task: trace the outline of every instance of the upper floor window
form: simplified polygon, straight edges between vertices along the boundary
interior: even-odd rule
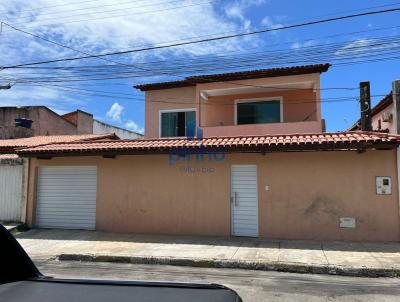
[[[194,137],[196,125],[196,114],[194,109],[186,109],[184,110],[176,110],[160,111],[160,137]]]
[[[278,123],[283,121],[282,114],[282,102],[280,98],[275,98],[273,99],[268,99],[246,100],[240,100],[236,101],[236,125],[251,124]]]

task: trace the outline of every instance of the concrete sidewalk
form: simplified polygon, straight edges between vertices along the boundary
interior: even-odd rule
[[[400,277],[400,243],[346,242],[290,241],[268,241],[256,239],[240,238],[232,238],[172,236],[159,236],[107,233],[95,231],[46,230],[30,230],[16,236],[18,240],[33,259],[56,258],[63,260],[71,260],[157,264],[235,268],[283,271],[301,273],[318,273],[354,276],[387,277]]]

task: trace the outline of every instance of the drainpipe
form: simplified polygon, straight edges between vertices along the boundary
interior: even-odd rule
[[[392,93],[394,108],[394,122],[396,126],[395,129],[396,130],[395,134],[400,134],[400,119],[398,118],[400,115],[400,80],[396,80],[394,81],[393,82],[392,89]]]
[[[22,163],[23,167],[22,168],[23,172],[22,175],[22,179],[21,206],[21,216],[20,218],[21,222],[25,223],[27,222],[26,217],[27,217],[28,193],[29,172],[30,158],[22,158]]]
[[[398,118],[400,113],[400,80],[396,80],[394,81],[393,82],[392,89],[392,93],[394,109],[394,122],[396,126],[395,129],[395,134],[399,134],[400,132],[400,119]],[[398,196],[399,214],[399,218],[400,216],[400,146],[398,147],[397,148],[397,169],[398,191]],[[399,225],[399,230],[400,228],[400,223]]]

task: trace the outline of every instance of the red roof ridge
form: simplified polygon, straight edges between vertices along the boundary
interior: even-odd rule
[[[100,133],[98,134],[74,134],[70,135],[66,134],[58,135],[40,136],[36,136],[23,138],[4,140],[0,140],[0,150],[7,150],[9,151],[26,148],[33,147],[43,146],[51,144],[64,143],[61,139],[66,138],[71,139],[65,142],[70,142],[75,143],[79,141],[86,142],[95,140],[99,140],[105,138],[109,138],[120,139],[115,133]],[[61,140],[58,141],[56,140],[51,140],[56,138]]]
[[[138,84],[133,87],[143,91],[176,88],[194,86],[199,83],[206,83],[230,81],[268,77],[273,77],[295,75],[327,72],[326,71],[332,66],[328,63],[321,64],[316,64],[292,66],[280,67],[242,71],[229,72],[225,73],[211,74],[192,76],[185,77],[183,80]]]
[[[174,150],[177,148],[192,148],[201,150],[202,146],[209,148],[222,148],[230,150],[233,152],[244,152],[248,151],[259,152],[297,151],[316,150],[357,150],[369,148],[392,148],[400,144],[400,135],[394,135],[377,132],[352,131],[348,132],[314,133],[254,136],[220,137],[214,137],[194,140],[178,139],[125,140],[112,140],[82,141],[54,143],[41,146],[22,148],[15,152],[20,155],[39,154],[77,154],[96,155],[109,152],[114,154],[119,152],[131,154],[147,152],[160,153],[165,153],[169,150]]]

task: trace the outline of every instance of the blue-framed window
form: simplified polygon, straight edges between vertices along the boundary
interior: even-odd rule
[[[161,112],[161,132],[160,130],[161,137],[193,137],[195,133],[196,123],[196,112],[192,110],[190,111],[163,112]]]
[[[249,124],[277,123],[281,122],[281,104],[280,100],[268,100],[266,101],[260,101],[238,102],[236,105],[236,116],[238,125]]]

